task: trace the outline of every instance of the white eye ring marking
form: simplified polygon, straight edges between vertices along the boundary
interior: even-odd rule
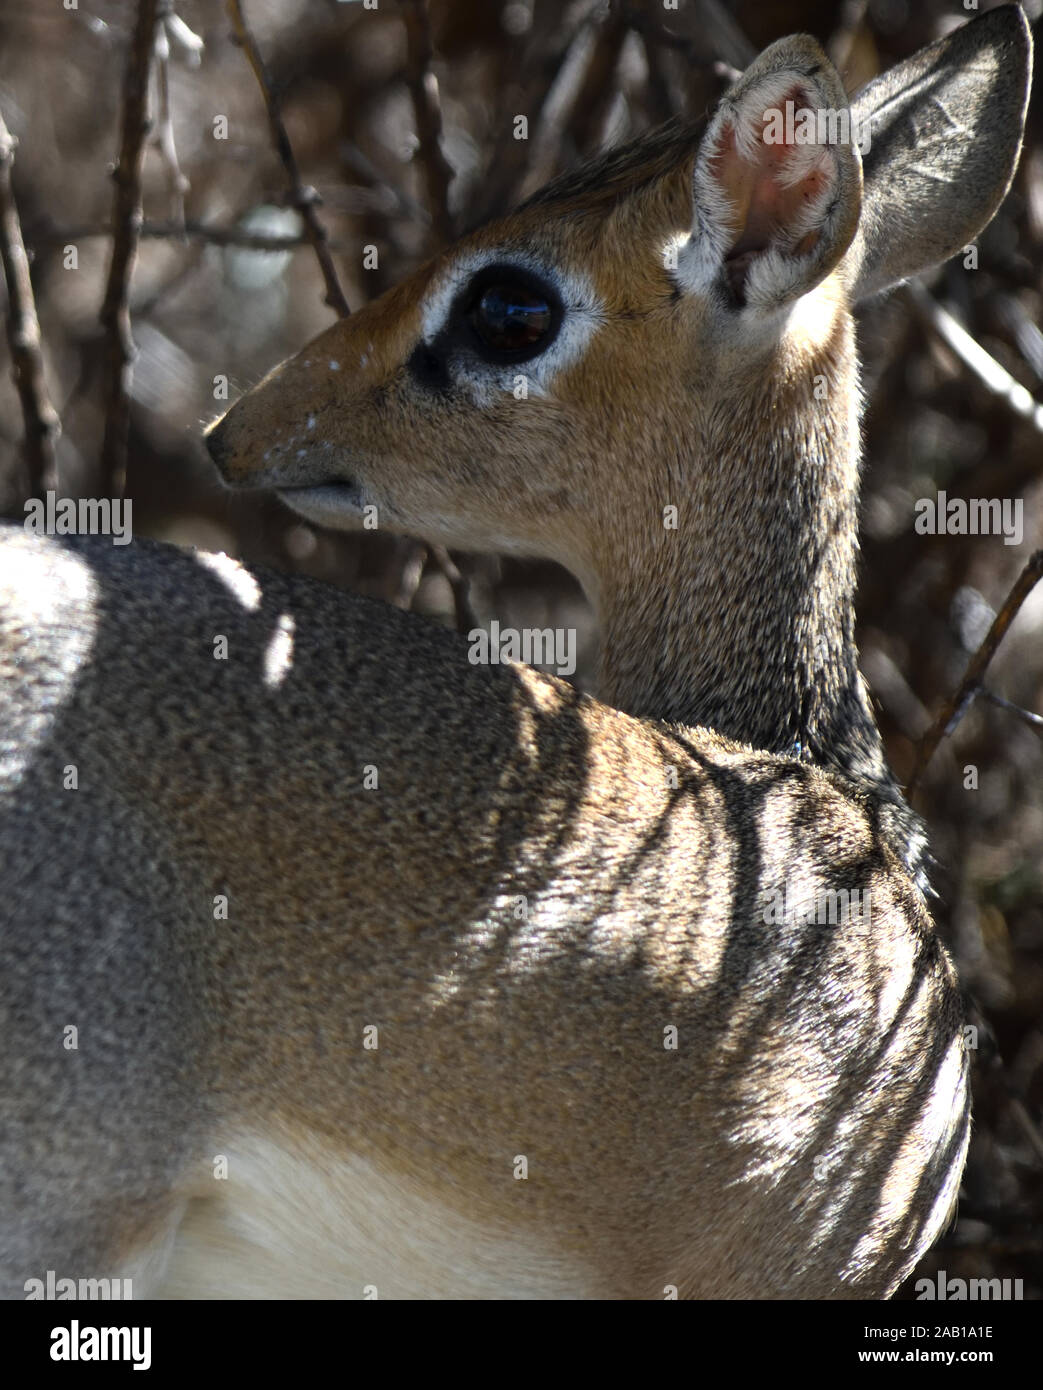
[[[429,347],[445,328],[454,302],[478,272],[491,264],[513,265],[551,284],[561,301],[563,313],[560,329],[546,351],[518,364],[492,364],[472,359],[461,361],[450,359],[447,365],[453,382],[468,389],[476,404],[489,405],[500,392],[514,392],[518,377],[525,377],[528,395],[546,395],[557,374],[582,356],[595,332],[605,320],[604,308],[590,280],[582,273],[550,266],[525,252],[508,247],[492,247],[462,255],[449,266],[427,291],[421,303],[421,333],[424,344]]]

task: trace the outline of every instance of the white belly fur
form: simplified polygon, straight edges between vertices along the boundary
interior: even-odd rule
[[[176,1232],[164,1275],[137,1296],[177,1299],[426,1299],[586,1299],[602,1293],[590,1271],[529,1235],[492,1229],[460,1215],[397,1177],[387,1177],[367,1159],[318,1151],[310,1145],[307,1157],[269,1139],[250,1136],[220,1150],[228,1158],[228,1178],[213,1180],[213,1195],[191,1201]]]

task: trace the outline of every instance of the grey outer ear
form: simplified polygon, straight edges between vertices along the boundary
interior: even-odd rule
[[[1025,118],[1032,67],[1032,39],[1020,5],[1009,5],[987,12],[870,83],[851,101],[852,113],[860,128],[871,119],[871,145],[863,151],[864,194],[861,227],[847,258],[856,299],[866,297],[945,260],[969,244],[991,220],[1009,188],[1017,162]]]

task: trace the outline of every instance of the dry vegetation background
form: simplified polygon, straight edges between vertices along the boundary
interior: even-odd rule
[[[425,6],[415,0],[380,0],[377,9],[335,0],[246,0],[244,11],[271,74],[304,183],[317,189],[337,271],[352,307],[380,293],[458,231],[508,206],[551,174],[678,111],[701,114],[757,49],[800,29],[824,42],[852,90],[968,16],[957,0],[680,0],[674,12],[655,0],[627,5],[590,0],[431,0],[429,20],[440,112],[424,85]],[[199,444],[199,425],[214,414],[213,378],[226,373],[234,395],[332,321],[315,255],[307,244],[266,252],[226,243],[258,234],[299,239],[299,215],[286,205],[287,176],[273,150],[260,91],[220,0],[179,0],[172,9],[204,44],[197,64],[177,38],[153,78],[154,135],[143,168],[145,230],[129,294],[135,344],[127,488],[137,532],[235,553],[358,589],[451,623],[455,601],[444,571],[419,542],[322,535],[299,523],[271,497],[226,499]],[[908,776],[920,735],[960,677],[1031,550],[1043,544],[1043,431],[951,354],[923,306],[902,290],[861,315],[868,397],[860,629],[863,656],[894,766]],[[957,955],[980,1029],[974,1139],[957,1226],[922,1268],[967,1277],[1022,1277],[1026,1299],[1043,1297],[1043,748],[1040,725],[981,697],[934,757],[917,801],[931,828],[940,925]],[[108,495],[101,459],[107,353],[98,318],[112,246],[112,165],[119,147],[122,81],[136,10],[127,0],[0,0],[0,111],[19,142],[13,176],[43,333],[46,380],[63,425],[56,453],[63,495]],[[1037,401],[1043,400],[1043,103],[1034,97],[1022,165],[1005,207],[981,239],[978,271],[954,262],[927,281],[930,292]],[[588,686],[596,637],[578,586],[557,567],[457,555],[478,616],[520,625],[578,625],[583,659],[578,680]],[[1019,548],[985,537],[924,537],[913,533],[914,502],[944,487],[950,496],[1023,498],[1026,536]],[[987,688],[1026,710],[1043,712],[1043,585],[1027,601],[988,672]],[[0,511],[19,516],[28,485],[18,399],[7,361],[0,363]],[[512,139],[514,114],[529,116],[530,140]],[[432,151],[436,120],[452,181]],[[379,248],[379,269],[363,270],[363,246]],[[1029,0],[1038,49],[1042,0]],[[978,789],[964,789],[966,765],[978,767]],[[228,117],[228,139],[215,139],[216,116]]]

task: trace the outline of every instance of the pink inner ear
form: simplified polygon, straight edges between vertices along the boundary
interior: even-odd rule
[[[817,201],[833,180],[831,165],[811,153],[823,147],[800,143],[794,138],[770,144],[764,137],[770,122],[765,115],[750,123],[749,138],[740,145],[734,124],[724,126],[708,165],[711,175],[729,201],[734,239],[726,255],[726,272],[734,291],[740,298],[750,264],[773,245],[790,255],[804,255],[813,249],[820,236],[818,227],[797,235],[805,221],[808,207]],[[785,113],[787,101],[793,103],[793,130],[795,136],[802,110],[814,110],[803,87],[796,83],[782,98],[778,108]]]

